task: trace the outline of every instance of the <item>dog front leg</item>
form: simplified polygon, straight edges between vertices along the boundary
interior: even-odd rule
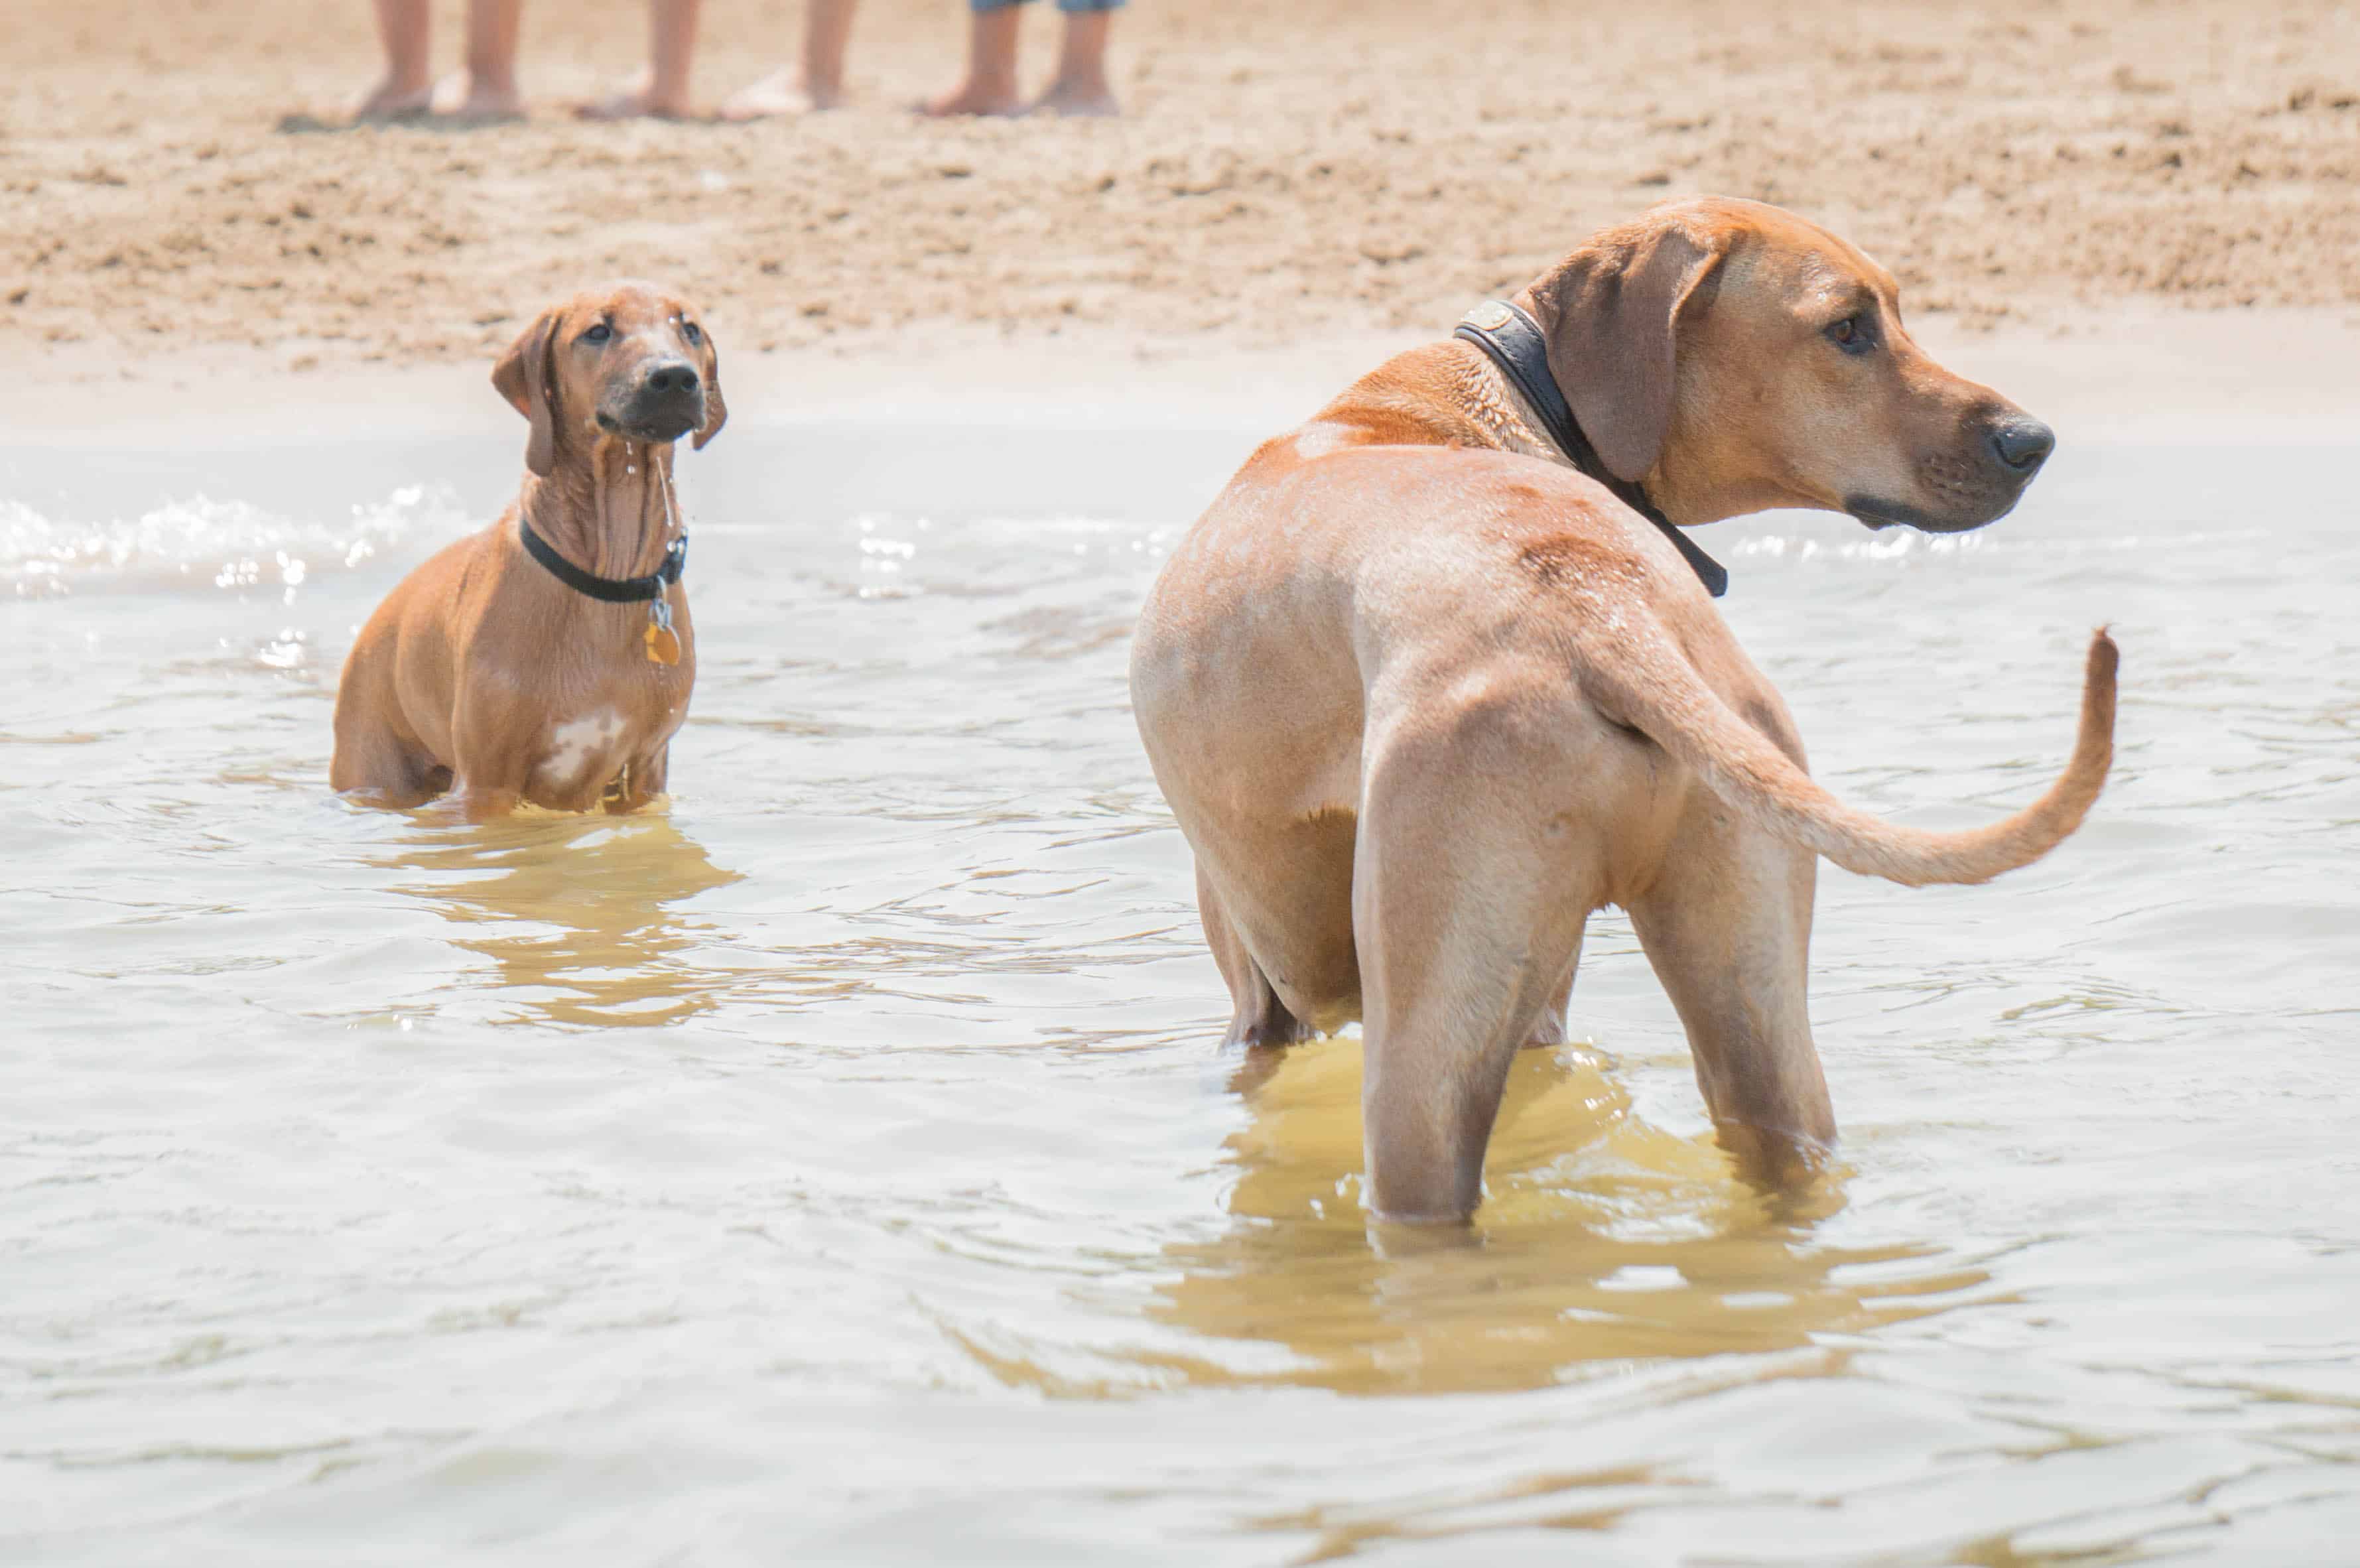
[[[512,813],[523,799],[519,789],[479,785],[463,779],[453,790],[453,802],[464,819],[470,823],[480,823],[503,818]]]
[[[639,810],[665,792],[668,782],[668,744],[649,756],[633,760],[627,768],[619,787],[604,798],[604,809],[610,814],[627,814]]]
[[[1546,1007],[1524,1043],[1524,1049],[1551,1049],[1564,1044],[1568,1037],[1568,1020],[1572,989],[1580,957],[1580,941],[1578,933],[1573,953],[1568,961],[1562,979],[1550,989],[1551,1002]]]
[[[1239,935],[1200,857],[1196,868],[1199,915],[1207,941],[1232,998],[1233,1017],[1224,1045],[1260,1048],[1291,1045],[1311,1038],[1313,1031],[1297,1019],[1279,996]]]

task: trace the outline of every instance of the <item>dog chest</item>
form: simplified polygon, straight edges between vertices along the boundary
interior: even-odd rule
[[[551,789],[570,790],[602,780],[624,761],[629,727],[621,710],[609,704],[551,724],[541,757],[534,768],[535,781]]]

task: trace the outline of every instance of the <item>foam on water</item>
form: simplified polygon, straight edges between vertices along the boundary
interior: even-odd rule
[[[199,494],[163,502],[134,516],[100,518],[49,516],[21,500],[0,497],[0,579],[20,598],[109,589],[246,589],[270,583],[292,591],[311,572],[351,570],[388,550],[438,546],[474,527],[449,487],[417,483],[372,501],[350,504],[336,522],[285,517],[243,501]]]

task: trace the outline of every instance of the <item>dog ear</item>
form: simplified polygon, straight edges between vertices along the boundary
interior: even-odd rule
[[[1718,233],[1701,240],[1679,223],[1665,223],[1635,233],[1628,229],[1585,245],[1528,289],[1547,338],[1549,365],[1577,419],[1607,468],[1619,479],[1636,484],[1655,465],[1672,418],[1678,322],[1683,310],[1728,253],[1729,241]]]
[[[533,474],[546,477],[555,466],[556,391],[553,379],[552,346],[558,321],[558,311],[544,311],[518,338],[494,369],[491,379],[495,389],[530,422],[525,463]]]
[[[703,332],[703,376],[705,389],[705,420],[694,436],[692,451],[699,451],[720,431],[729,416],[718,376],[717,351],[711,333],[709,330]]]

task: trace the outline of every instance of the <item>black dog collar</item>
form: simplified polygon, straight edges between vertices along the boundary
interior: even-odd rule
[[[609,603],[639,603],[658,600],[671,585],[679,582],[684,572],[688,540],[684,532],[672,543],[656,572],[649,575],[620,580],[599,577],[574,567],[549,544],[519,515],[519,537],[523,547],[532,558],[565,585],[585,595]]]
[[[1552,441],[1579,472],[1599,482],[1665,535],[1715,598],[1724,595],[1728,583],[1727,571],[1688,539],[1687,535],[1650,502],[1641,485],[1622,481],[1608,471],[1579,426],[1547,365],[1546,338],[1533,317],[1513,303],[1491,299],[1467,313],[1453,334],[1474,344],[1486,354],[1536,412]]]

